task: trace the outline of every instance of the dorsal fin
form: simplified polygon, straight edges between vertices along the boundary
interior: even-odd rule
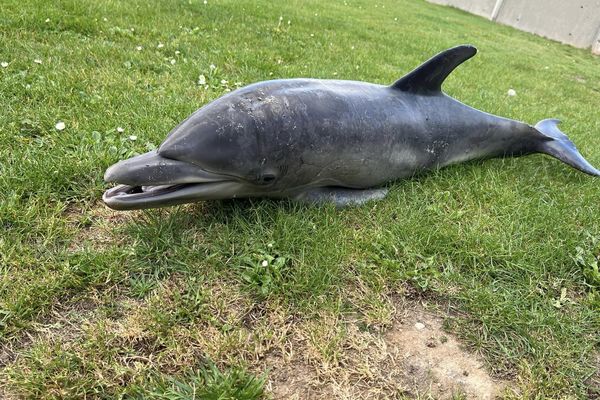
[[[461,45],[444,51],[436,55],[406,75],[401,78],[392,85],[392,88],[404,91],[416,93],[433,95],[441,92],[441,86],[446,78],[456,67],[476,54],[477,50],[474,46],[468,45]]]

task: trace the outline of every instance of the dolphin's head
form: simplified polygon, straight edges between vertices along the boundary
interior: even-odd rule
[[[203,200],[223,199],[249,196],[260,192],[260,186],[247,182],[242,178],[222,173],[210,172],[192,163],[163,157],[157,150],[122,161],[110,167],[106,172],[104,178],[108,182],[114,182],[120,184],[104,192],[103,200],[111,208],[118,210],[127,210],[160,207]]]
[[[126,210],[160,207],[203,200],[211,200],[258,196],[277,197],[285,185],[284,179],[287,169],[284,161],[289,158],[279,152],[272,142],[264,143],[251,113],[243,112],[225,102],[215,102],[201,109],[174,129],[158,149],[117,163],[106,170],[104,180],[120,184],[104,192],[103,200],[111,209]]]

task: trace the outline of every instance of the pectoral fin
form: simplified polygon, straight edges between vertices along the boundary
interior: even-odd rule
[[[388,188],[364,189],[353,189],[337,187],[320,187],[309,189],[293,197],[294,201],[313,204],[319,204],[332,203],[341,208],[344,207],[361,205],[372,200],[382,200],[388,193]]]

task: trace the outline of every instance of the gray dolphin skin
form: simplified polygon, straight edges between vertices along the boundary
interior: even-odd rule
[[[260,82],[236,90],[204,106],[172,130],[158,149],[115,164],[106,171],[104,180],[121,184],[105,192],[103,199],[110,208],[121,210],[152,208],[205,200],[253,197],[286,198],[309,203],[334,202],[338,207],[383,198],[388,191],[380,185],[422,172],[469,160],[543,153],[550,155],[587,174],[600,176],[600,172],[584,159],[570,140],[557,128],[558,120],[546,119],[533,126],[476,110],[444,94],[441,89],[442,82],[457,66],[476,54],[474,46],[464,45],[449,49],[435,56],[390,86],[352,81],[305,79],[291,79]]]

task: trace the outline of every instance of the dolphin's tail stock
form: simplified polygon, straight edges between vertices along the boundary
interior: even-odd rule
[[[600,176],[600,170],[595,168],[581,155],[572,141],[564,133],[559,130],[558,126],[559,120],[555,119],[546,119],[539,122],[535,125],[535,129],[545,136],[545,140],[538,146],[538,151],[549,155],[587,174],[595,176]]]

